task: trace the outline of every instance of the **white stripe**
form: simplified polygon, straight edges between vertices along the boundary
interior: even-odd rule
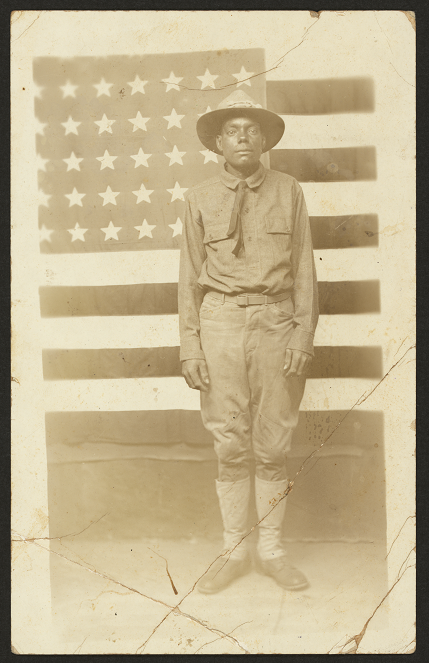
[[[146,261],[153,253],[138,254],[134,253],[121,254],[121,260],[109,265],[113,254],[97,254],[85,255],[83,261],[81,255],[49,256],[45,265],[43,285],[60,286],[102,286],[129,285],[148,283],[176,283],[178,278],[179,252],[155,252],[156,263],[152,263],[152,270],[145,264],[141,265],[138,259],[144,257]],[[380,270],[377,247],[322,250],[314,252],[318,277],[319,280],[335,281],[342,280],[355,280],[379,278]],[[362,264],[365,264],[365,274],[362,273]]]
[[[160,251],[136,251],[112,253],[70,254],[45,254],[40,257],[42,271],[41,280],[41,285],[59,285],[76,286],[99,285],[123,285],[147,283],[160,283],[177,282],[179,270],[179,250],[164,250]]]
[[[298,115],[282,115],[285,125],[285,133],[274,149],[316,149],[321,148],[325,149],[374,145],[380,146],[380,136],[384,136],[379,126],[381,118],[373,114],[361,113],[338,114],[314,116]]]
[[[188,388],[183,378],[149,378],[105,380],[59,381],[48,381],[43,384],[44,400],[45,411],[126,411],[182,409],[199,410],[200,406],[199,392]],[[308,380],[305,394],[301,406],[301,410],[325,410],[350,409],[364,393],[370,390],[377,384],[378,380],[332,378],[321,380]],[[372,410],[373,404],[370,398],[363,402],[362,409]]]
[[[117,316],[43,319],[42,324],[42,336],[44,348],[84,349],[99,348],[132,348],[172,346],[179,346],[178,315],[166,315],[162,316]]]
[[[173,347],[179,345],[178,315],[163,316],[92,317],[44,319],[41,326],[41,332],[44,348],[57,349],[149,348],[158,347]],[[378,313],[369,315],[324,315],[320,316],[315,339],[315,346],[359,346],[383,344],[384,340],[381,329],[381,317]]]
[[[309,216],[332,216],[343,215],[374,214],[383,208],[383,191],[378,181],[362,181],[357,182],[304,182],[300,183],[303,190]]]

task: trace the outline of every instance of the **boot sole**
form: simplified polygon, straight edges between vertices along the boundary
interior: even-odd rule
[[[252,570],[252,566],[249,559],[247,566],[238,574],[227,583],[217,589],[212,589],[198,586],[197,583],[197,589],[200,593],[208,595],[219,593],[228,587],[240,578],[248,574]]]

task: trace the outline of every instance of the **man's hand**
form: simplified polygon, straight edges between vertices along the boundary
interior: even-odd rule
[[[298,377],[303,375],[307,372],[311,362],[312,356],[305,352],[300,351],[295,349],[287,349],[286,351],[284,368],[285,372],[285,377]]]
[[[204,359],[190,359],[182,362],[182,373],[189,387],[196,390],[207,391],[209,386],[209,380],[206,362]]]

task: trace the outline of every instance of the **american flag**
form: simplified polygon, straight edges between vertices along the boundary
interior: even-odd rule
[[[213,442],[202,426],[199,411],[199,394],[188,389],[180,375],[177,314],[177,277],[185,192],[192,186],[216,173],[224,160],[200,145],[195,129],[197,118],[238,87],[243,89],[259,103],[293,120],[331,113],[352,114],[354,119],[375,109],[372,79],[265,81],[263,49],[248,50],[113,57],[36,58],[34,62],[36,140],[38,163],[40,249],[46,257],[45,281],[39,289],[41,315],[44,327],[43,371],[48,397],[45,419],[50,480],[50,519],[53,536],[64,518],[62,490],[69,481],[59,468],[68,463],[79,468],[74,508],[77,529],[82,509],[88,510],[88,520],[96,519],[105,509],[94,496],[85,496],[82,486],[97,486],[101,466],[87,461],[120,462],[148,459],[214,461]],[[377,175],[375,146],[289,149],[287,134],[269,156],[271,167],[289,173],[305,185],[375,181]],[[361,393],[360,379],[374,380],[382,376],[382,358],[380,346],[336,344],[318,344],[307,391],[308,404],[317,385],[332,378],[356,382],[356,395]],[[312,215],[311,197],[308,204],[315,251],[333,251],[347,263],[347,249],[365,250],[378,247],[378,216],[370,211],[332,216]],[[379,313],[380,309],[380,281],[368,278],[350,263],[347,280],[319,280],[321,317]],[[340,408],[327,414],[323,411],[303,412],[297,434],[304,442],[291,456],[304,457],[345,415]],[[360,446],[382,427],[377,414],[355,413],[341,429],[348,439],[336,441],[339,455],[360,454]],[[347,527],[335,520],[330,524],[339,537],[347,533]]]

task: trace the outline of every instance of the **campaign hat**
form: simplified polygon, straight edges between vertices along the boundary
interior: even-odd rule
[[[228,119],[244,115],[252,119],[260,124],[262,133],[265,135],[266,143],[263,152],[269,151],[280,141],[285,129],[285,125],[283,119],[277,114],[264,108],[242,90],[236,90],[220,102],[216,110],[207,112],[201,116],[197,122],[197,133],[200,140],[205,147],[218,154],[221,154],[216,145],[216,136],[220,134],[223,123]]]

